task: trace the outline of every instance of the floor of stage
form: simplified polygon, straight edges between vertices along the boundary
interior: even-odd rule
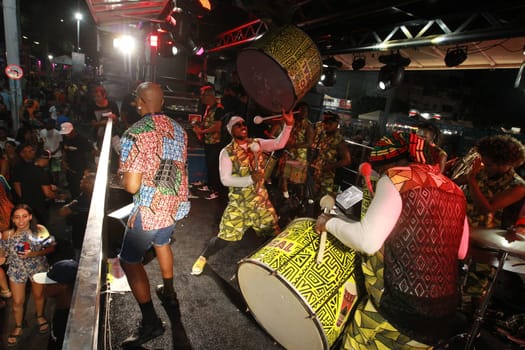
[[[216,235],[219,221],[224,205],[220,200],[206,200],[202,198],[193,198],[190,216],[178,223],[172,248],[174,255],[174,282],[180,305],[180,318],[175,310],[164,308],[155,294],[155,288],[162,280],[156,258],[145,265],[150,279],[154,305],[159,315],[166,324],[166,332],[161,336],[144,344],[140,349],[251,350],[262,350],[283,349],[255,320],[249,312],[239,289],[236,278],[237,262],[253,253],[266,243],[266,238],[260,237],[250,230],[241,242],[232,244],[210,258],[204,273],[200,276],[190,275],[192,265],[210,238]],[[120,349],[120,344],[135,328],[140,318],[139,308],[130,292],[113,291],[103,294],[101,298],[107,310],[101,320],[101,349]],[[32,300],[29,300],[26,314],[30,324],[20,342],[19,349],[40,349],[47,339],[45,335],[39,335],[34,324]],[[0,310],[0,326],[4,347],[8,332],[13,328],[13,322],[10,307]],[[501,342],[492,343],[484,339],[478,342],[476,349],[509,349]],[[64,229],[64,223],[57,216],[50,225],[60,238]],[[47,303],[46,314],[51,318],[53,306],[53,301]],[[67,256],[68,248],[63,246],[58,252],[58,256]],[[285,313],[291,310],[281,310]]]

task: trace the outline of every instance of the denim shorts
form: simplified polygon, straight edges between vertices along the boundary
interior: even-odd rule
[[[127,227],[124,236],[119,258],[125,262],[130,263],[141,263],[147,250],[153,246],[151,245],[160,246],[168,245],[171,241],[171,236],[175,228],[175,224],[169,226],[164,228],[157,229],[146,231],[142,229],[142,221],[140,213],[137,213],[134,223],[134,227],[132,228]]]

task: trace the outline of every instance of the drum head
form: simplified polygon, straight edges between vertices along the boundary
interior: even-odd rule
[[[242,293],[252,314],[260,325],[278,342],[288,350],[325,349],[329,348],[326,338],[322,330],[322,326],[310,307],[297,291],[277,274],[273,275],[272,270],[259,262],[247,259],[239,264],[237,274],[238,282]]]
[[[254,48],[248,48],[239,52],[237,59],[237,70],[243,86],[249,96],[254,99],[257,104],[269,111],[279,113],[283,107],[287,111],[291,110],[294,105],[296,98],[293,84],[288,74],[282,66],[272,58],[261,50]]]

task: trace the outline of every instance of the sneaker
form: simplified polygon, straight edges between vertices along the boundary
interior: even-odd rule
[[[1,289],[0,292],[0,297],[5,298],[11,298],[12,296],[12,294],[10,290],[8,289]]]
[[[163,322],[158,318],[154,323],[150,324],[144,324],[142,321],[137,331],[132,335],[126,339],[121,344],[123,348],[132,347],[137,347],[146,342],[163,334],[165,330]]]
[[[210,200],[216,199],[219,198],[219,194],[216,192],[211,192],[207,197],[206,195],[205,199]]]
[[[200,198],[200,197],[191,193],[188,194],[188,199],[195,199]]]
[[[192,268],[191,274],[194,275],[198,276],[198,275],[202,274],[204,268],[206,264],[207,260],[204,256],[199,256],[199,257],[195,263],[194,264]]]
[[[203,186],[198,188],[199,191],[210,191],[209,187],[206,185]]]
[[[173,307],[179,307],[179,302],[178,304],[177,296],[175,292],[171,293],[166,293],[163,285],[157,285],[156,289],[156,293],[159,298],[162,302],[164,304],[166,304]]]

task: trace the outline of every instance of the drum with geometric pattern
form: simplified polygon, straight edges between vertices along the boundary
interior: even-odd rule
[[[332,236],[328,234],[323,262],[318,264],[316,260],[320,237],[314,230],[315,220],[308,218],[301,218],[291,222],[283,232],[252,255],[242,260],[238,266],[237,277],[241,292],[251,312],[259,324],[278,342],[287,349],[329,349],[340,335],[357,301],[357,290],[355,274],[355,268],[359,263],[358,255]]]
[[[270,30],[261,38],[256,41],[249,47],[240,51],[237,57],[237,70],[241,83],[248,95],[260,106],[272,112],[280,113],[282,108],[288,111],[318,82],[321,75],[322,65],[321,55],[315,43],[305,32],[295,26],[288,25]]]

